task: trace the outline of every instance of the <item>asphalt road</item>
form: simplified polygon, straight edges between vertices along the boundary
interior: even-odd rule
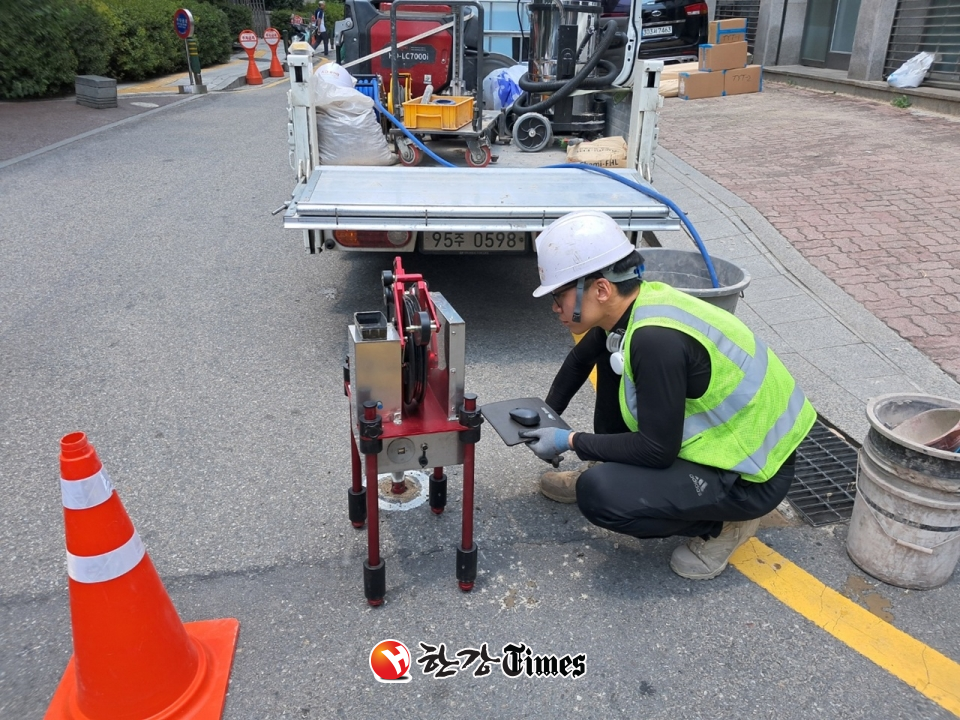
[[[84,430],[96,447],[184,621],[237,616],[242,626],[224,718],[429,717],[443,716],[713,718],[947,718],[949,713],[794,613],[734,569],[705,584],[673,576],[666,563],[677,540],[639,542],[590,528],[574,508],[550,503],[535,491],[542,464],[523,448],[507,449],[489,430],[477,448],[477,534],[480,574],[473,594],[461,594],[453,576],[460,512],[459,468],[452,470],[448,511],[437,518],[426,509],[388,515],[381,526],[388,590],[385,606],[371,610],[362,597],[361,573],[366,536],[350,527],[345,511],[350,462],[341,366],[352,313],[380,307],[379,275],[392,257],[327,252],[313,258],[271,212],[288,198],[293,176],[287,165],[284,86],[199,97],[0,170],[3,231],[0,235],[0,493],[0,718],[41,718],[72,651],[58,479],[58,440],[69,431]],[[467,323],[467,387],[485,402],[544,393],[571,340],[544,301],[529,297],[538,277],[533,258],[408,258],[405,264],[445,295]],[[495,655],[507,643],[525,642],[537,654],[587,654],[586,674],[580,678],[473,677],[469,670],[442,681],[417,672],[409,685],[378,685],[366,662],[373,645],[393,637],[419,655],[418,643],[445,643],[448,653],[486,643]],[[762,530],[760,538],[840,591],[855,570],[843,553],[843,527],[789,526]],[[883,586],[899,627],[951,657],[960,657],[960,633],[937,592],[911,593]],[[590,427],[590,389],[566,413],[572,427]]]

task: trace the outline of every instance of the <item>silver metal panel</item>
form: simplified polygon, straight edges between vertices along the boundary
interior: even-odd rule
[[[428,470],[440,466],[446,467],[463,464],[463,445],[460,441],[458,431],[441,432],[407,438],[413,446],[411,453],[409,444],[402,443],[403,438],[388,438],[383,441],[384,448],[378,455],[378,473],[397,472],[408,470]],[[426,467],[422,466],[418,458],[425,454],[427,459]],[[405,452],[399,454],[398,447],[405,447]],[[427,444],[427,450],[422,449],[423,444]]]
[[[431,291],[430,295],[436,309],[441,326],[437,336],[438,367],[429,372],[428,383],[434,395],[445,408],[449,420],[457,420],[458,410],[463,398],[465,383],[465,323],[441,293]]]
[[[399,421],[402,404],[402,383],[401,372],[400,339],[393,324],[387,323],[387,338],[382,340],[362,339],[356,325],[348,325],[350,372],[352,425],[355,429],[364,401],[374,400],[382,404],[381,414],[385,423]]]
[[[560,4],[537,3],[534,7],[528,6],[530,19],[531,61],[531,79],[535,81],[552,81],[557,79],[557,69],[559,49],[559,29],[561,25],[577,25],[577,33],[578,58],[589,58],[593,53],[598,40],[595,28],[600,12],[600,3],[578,0],[569,0]],[[576,68],[578,72],[586,62],[578,62]]]
[[[412,230],[435,230],[540,231],[560,216],[577,209],[594,209],[609,213],[625,231],[679,230],[679,222],[665,205],[611,178],[587,171],[557,168],[499,168],[480,171],[473,168],[437,168],[320,166],[316,169],[297,201],[291,204],[284,217],[284,227],[305,229]],[[641,183],[636,172],[616,169],[617,174]]]

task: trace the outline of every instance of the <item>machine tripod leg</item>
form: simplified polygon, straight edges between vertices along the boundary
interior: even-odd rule
[[[479,438],[479,424],[468,434],[461,434],[461,439],[464,443],[462,518],[462,539],[457,551],[457,578],[460,589],[465,592],[472,591],[477,573],[477,548],[473,540],[474,519],[475,443]],[[464,396],[464,408],[469,417],[477,418],[476,395],[468,394]]]
[[[360,456],[356,441],[352,432],[350,434],[352,480],[351,487],[348,491],[348,508],[349,518],[353,527],[359,529],[364,526],[367,515],[365,493],[362,483],[362,470]]]
[[[384,564],[380,556],[378,489],[378,456],[374,453],[364,455],[364,462],[366,478],[366,498],[368,549],[368,557],[364,565],[364,590],[366,599],[371,606],[378,606],[382,604],[385,591],[385,575]]]
[[[433,513],[438,515],[443,512],[446,504],[447,496],[447,477],[442,467],[436,467],[429,481],[429,504]]]
[[[361,529],[365,524],[367,512],[366,509],[366,492],[364,488],[358,492],[352,489],[348,489],[348,505],[350,521],[354,528]]]
[[[364,576],[364,591],[368,604],[375,607],[380,606],[383,602],[385,594],[385,564],[382,558],[377,565],[372,566],[366,560],[363,564]]]
[[[469,550],[465,550],[461,547],[457,547],[457,578],[460,589],[464,592],[472,591],[477,573],[477,546],[474,544]]]

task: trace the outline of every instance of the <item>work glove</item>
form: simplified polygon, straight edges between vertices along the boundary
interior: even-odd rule
[[[547,462],[552,463],[555,467],[559,466],[559,462],[562,458],[561,454],[571,449],[568,441],[571,431],[557,428],[539,428],[520,432],[519,436],[527,441],[528,446],[536,456]]]

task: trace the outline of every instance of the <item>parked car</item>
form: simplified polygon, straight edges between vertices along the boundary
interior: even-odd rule
[[[667,62],[684,62],[698,59],[698,46],[707,42],[708,18],[708,5],[704,2],[693,2],[689,0],[642,0],[642,34],[638,57],[645,60],[658,59]],[[630,10],[630,0],[620,0],[604,17],[625,19]],[[611,6],[605,2],[605,9]]]

